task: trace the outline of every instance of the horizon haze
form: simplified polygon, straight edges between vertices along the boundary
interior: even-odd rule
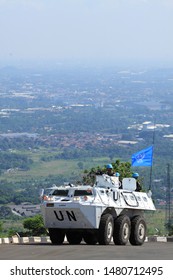
[[[172,35],[173,23],[173,0],[167,0],[79,0],[44,0],[0,0],[0,32],[1,36],[0,55],[0,63],[11,65],[17,63],[21,64],[27,61],[33,62],[40,61],[47,63],[49,61],[57,63],[63,61],[67,62],[69,61],[93,63],[126,63],[130,62],[157,65],[173,65],[173,39]]]

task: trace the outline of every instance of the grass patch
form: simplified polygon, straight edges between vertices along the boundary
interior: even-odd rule
[[[27,151],[14,151],[20,154],[25,155],[33,161],[32,165],[31,165],[29,170],[21,170],[15,169],[8,172],[2,173],[0,177],[1,180],[6,180],[9,182],[26,181],[24,180],[34,179],[45,178],[49,176],[63,175],[65,176],[70,174],[74,174],[81,175],[85,169],[89,169],[93,167],[101,166],[102,167],[109,162],[109,158],[104,157],[96,158],[90,158],[66,160],[61,159],[55,160],[54,157],[60,151],[55,149],[46,149],[40,148],[42,149]],[[48,161],[43,161],[42,158],[43,156],[48,157],[52,156],[53,159],[51,159]]]
[[[150,212],[151,211],[147,212],[146,210],[145,214],[145,218],[147,223],[147,235],[156,235],[163,236],[167,234],[167,231],[165,227],[165,210],[163,209],[156,209],[156,211]]]

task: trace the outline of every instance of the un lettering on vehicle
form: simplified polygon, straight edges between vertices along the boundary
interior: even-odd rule
[[[77,220],[77,218],[73,210],[64,210],[66,211],[57,210],[59,211],[55,210],[54,211],[55,216],[58,221],[62,222],[66,220],[67,220],[71,222],[76,222]]]

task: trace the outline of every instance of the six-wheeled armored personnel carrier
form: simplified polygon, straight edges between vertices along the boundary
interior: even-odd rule
[[[105,174],[97,176],[94,186],[86,185],[75,186],[71,184],[67,184],[63,186],[57,187],[55,186],[50,189],[48,195],[45,195],[43,191],[41,196],[42,200],[41,205],[41,209],[44,220],[45,227],[48,229],[52,244],[62,244],[65,239],[71,244],[79,244],[82,240],[89,244],[93,245],[98,243],[102,245],[107,245],[112,241],[117,245],[125,245],[128,241],[133,245],[141,245],[144,243],[146,236],[146,222],[144,218],[144,211],[154,211],[155,207],[151,197],[151,193],[139,192],[136,191],[136,180],[133,178],[124,178],[120,184],[118,177],[110,176]]]

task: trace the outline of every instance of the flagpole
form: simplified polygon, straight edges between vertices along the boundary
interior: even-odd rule
[[[150,169],[150,175],[149,190],[153,189],[152,188],[152,179],[153,165],[153,157],[152,159],[152,163]],[[154,150],[155,136],[155,118],[153,124],[154,124],[153,135],[152,144]]]

